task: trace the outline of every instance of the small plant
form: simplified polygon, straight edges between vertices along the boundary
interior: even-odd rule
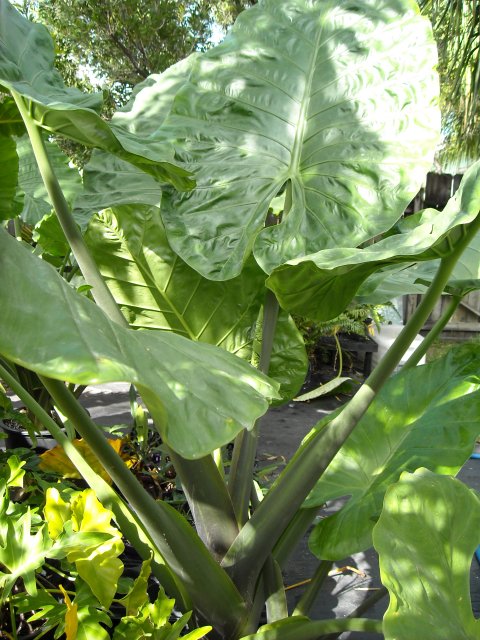
[[[120,532],[111,523],[113,513],[102,507],[91,489],[79,491],[67,483],[53,484],[38,470],[28,470],[27,464],[16,455],[10,455],[0,467],[0,604],[4,611],[2,632],[10,637],[34,636],[39,638],[53,630],[57,638],[63,633],[68,640],[79,638],[105,638],[125,639],[167,636],[178,637],[189,621],[188,613],[171,624],[174,601],[167,598],[161,587],[152,601],[148,591],[151,560],[143,562],[135,579],[124,577],[121,556],[124,546]],[[205,627],[183,636],[191,640],[204,636],[211,628]],[[10,610],[20,614],[19,623]],[[112,637],[109,632],[115,619]],[[43,499],[40,504],[37,499],[40,493]],[[123,609],[123,616],[117,613]]]

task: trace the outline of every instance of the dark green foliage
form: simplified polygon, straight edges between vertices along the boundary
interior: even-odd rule
[[[58,54],[57,61],[66,80],[78,85],[78,68],[84,65],[90,68],[97,77],[99,83],[104,83],[110,88],[117,103],[124,103],[133,86],[153,73],[158,73],[196,50],[205,48],[210,36],[211,19],[208,4],[203,0],[156,0],[139,0],[134,3],[123,0],[67,0],[60,2],[56,0],[46,0],[39,5],[39,17],[48,27],[56,42]]]

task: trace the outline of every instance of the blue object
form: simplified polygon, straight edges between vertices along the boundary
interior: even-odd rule
[[[480,546],[476,548],[475,555],[476,557],[478,562],[480,563]],[[480,459],[480,453],[475,453],[477,452],[473,453],[472,453],[470,457],[473,459]]]

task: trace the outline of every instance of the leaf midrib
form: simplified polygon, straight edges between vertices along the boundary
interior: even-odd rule
[[[311,60],[302,100],[300,101],[301,106],[297,121],[297,128],[294,142],[292,148],[290,165],[288,171],[288,175],[291,179],[298,175],[303,144],[303,140],[305,132],[307,121],[306,117],[310,103],[311,95],[311,91],[317,63],[319,43],[323,34],[325,21],[332,7],[332,1],[330,1],[322,20],[321,26],[318,30],[312,50]]]

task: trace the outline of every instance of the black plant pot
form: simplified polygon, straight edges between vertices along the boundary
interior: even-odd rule
[[[31,437],[22,425],[12,420],[0,421],[0,431],[6,434],[6,437],[4,441],[4,446],[5,450],[19,448],[35,448],[37,451],[50,449],[56,446],[57,442],[48,431],[41,431],[36,434],[36,445],[34,445]]]

